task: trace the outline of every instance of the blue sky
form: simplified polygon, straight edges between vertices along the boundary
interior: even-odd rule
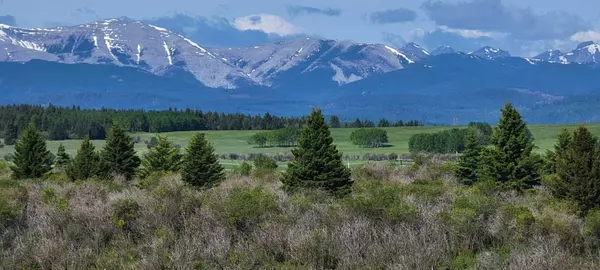
[[[398,47],[405,42],[413,41],[431,50],[440,45],[450,45],[461,50],[470,51],[484,45],[488,45],[505,49],[516,55],[530,56],[551,48],[570,50],[580,42],[589,40],[600,41],[600,1],[596,0],[519,0],[379,0],[359,1],[337,0],[227,0],[219,1],[197,0],[171,0],[167,1],[147,0],[0,0],[0,22],[26,27],[42,27],[75,24],[89,21],[122,16],[150,21],[165,25],[196,38],[201,42],[213,46],[228,46],[249,45],[303,34],[321,37],[359,42],[384,43]]]

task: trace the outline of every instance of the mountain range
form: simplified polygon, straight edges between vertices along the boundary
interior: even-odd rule
[[[472,52],[461,52],[445,45],[429,52],[415,43],[409,43],[400,48],[377,44],[320,39],[307,36],[247,47],[207,47],[160,26],[126,18],[118,18],[79,25],[42,29],[29,29],[0,25],[0,104],[25,103],[91,107],[162,109],[170,107],[186,107],[227,112],[270,113],[289,116],[306,114],[314,105],[323,108],[326,113],[339,115],[346,119],[363,118],[415,119],[431,123],[447,124],[458,118],[459,122],[478,121],[495,122],[499,114],[499,108],[507,101],[514,102],[529,122],[550,123],[599,121],[598,116],[600,93],[600,45],[590,42],[583,42],[570,52],[551,50],[531,58],[513,57],[507,51],[487,46]]]

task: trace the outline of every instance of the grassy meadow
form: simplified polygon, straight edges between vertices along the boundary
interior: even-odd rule
[[[395,127],[385,128],[388,132],[389,146],[381,148],[363,148],[353,145],[349,140],[351,132],[355,129],[347,128],[330,129],[338,149],[345,154],[356,154],[361,155],[365,153],[383,153],[387,154],[392,153],[401,154],[409,152],[408,146],[408,142],[411,135],[424,132],[431,133],[453,128],[446,126],[442,127],[430,126],[423,127]],[[291,148],[274,147],[266,148],[258,148],[247,143],[247,139],[258,131],[201,131],[206,134],[218,154],[233,153],[245,154],[252,153],[264,153],[269,154],[290,152]],[[529,128],[534,136],[537,147],[536,151],[541,153],[553,147],[560,129],[565,128],[574,130],[579,124],[569,124],[567,125],[530,125]],[[187,131],[185,132],[176,132],[164,133],[169,139],[178,144],[185,147],[195,131]],[[157,134],[151,133],[137,133],[133,136],[141,136],[142,142],[135,144],[139,154],[143,154],[147,149],[144,140],[148,140]],[[79,140],[68,140],[62,142],[69,154],[74,155],[81,141]],[[594,123],[584,125],[594,134],[600,137],[600,123]],[[6,146],[0,149],[0,156],[14,152],[14,146]],[[56,151],[60,141],[48,141],[49,150]],[[223,161],[223,165],[228,169],[238,163],[235,161]],[[101,148],[105,141],[93,141],[97,149]],[[358,166],[363,161],[351,161],[351,166]],[[280,164],[280,167],[285,167],[285,164]]]

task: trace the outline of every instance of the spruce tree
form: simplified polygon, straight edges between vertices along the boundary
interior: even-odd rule
[[[495,128],[490,141],[493,146],[492,151],[484,151],[489,156],[483,157],[487,162],[482,162],[481,171],[480,169],[482,180],[490,180],[497,181],[508,187],[520,189],[524,189],[529,188],[540,183],[540,178],[539,168],[541,161],[537,156],[532,155],[533,146],[533,137],[529,135],[526,125],[518,111],[508,102],[502,110],[502,116],[498,124]]]
[[[478,179],[477,174],[477,170],[479,163],[481,152],[481,148],[475,128],[469,128],[467,135],[465,139],[465,149],[460,158],[458,164],[456,171],[456,175],[462,183],[469,185],[474,184]]]
[[[53,160],[54,158],[51,152],[47,148],[46,142],[42,135],[38,133],[34,125],[30,124],[15,145],[15,151],[13,155],[13,163],[15,164],[10,167],[13,172],[13,177],[17,179],[36,178],[41,177],[52,169]]]
[[[108,177],[114,174],[123,175],[128,180],[132,179],[135,175],[136,170],[139,166],[141,162],[140,158],[136,154],[134,147],[134,141],[118,124],[114,124],[110,130],[106,139],[106,142],[100,154],[101,168],[101,173],[104,177]]]
[[[58,147],[57,152],[55,163],[55,168],[59,170],[64,172],[67,168],[69,165],[71,160],[70,156],[66,153],[66,149],[62,143],[60,143]]]
[[[600,152],[598,139],[594,136],[584,127],[580,126],[573,134],[573,136],[565,151],[557,159],[556,168],[558,179],[558,183],[551,188],[553,195],[558,198],[564,198],[572,200],[580,204],[581,210],[585,212],[595,207],[600,206]]]
[[[67,173],[72,180],[85,180],[97,174],[99,169],[100,163],[100,159],[98,154],[95,150],[94,144],[90,141],[89,136],[85,136],[72,162],[68,168]]]
[[[288,165],[288,169],[284,174],[282,180],[285,189],[292,192],[300,188],[315,188],[325,190],[336,196],[342,196],[348,194],[353,183],[350,177],[350,170],[343,165],[342,158],[342,154],[338,152],[322,114],[320,109],[313,109],[312,113],[307,119],[307,126],[303,129],[298,142],[298,148],[291,150],[295,158]]]
[[[554,150],[546,150],[546,161],[544,171],[548,174],[552,174],[556,173],[556,164],[557,160],[566,150],[572,138],[570,132],[564,127],[559,134],[557,142],[554,146]]]
[[[210,188],[219,184],[224,178],[224,168],[220,165],[218,157],[214,152],[213,148],[207,140],[204,133],[197,133],[192,138],[183,157],[182,168],[182,180],[194,186],[202,188]]]
[[[145,177],[154,172],[175,172],[179,170],[182,157],[179,147],[176,146],[165,137],[159,135],[156,144],[144,156],[142,160],[142,167],[140,171],[140,177]]]

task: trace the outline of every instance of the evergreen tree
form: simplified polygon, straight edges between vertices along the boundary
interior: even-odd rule
[[[477,180],[477,169],[479,165],[479,161],[481,153],[481,147],[476,133],[476,129],[472,128],[469,128],[465,142],[465,149],[460,158],[458,164],[456,171],[456,175],[462,183],[469,185],[474,184]]]
[[[377,127],[388,127],[390,126],[390,122],[387,120],[382,118],[378,123]]]
[[[13,172],[13,177],[17,179],[36,178],[41,177],[52,169],[53,160],[54,158],[51,152],[47,148],[46,142],[42,135],[38,133],[34,125],[30,124],[28,128],[24,132],[21,137],[17,142],[15,146],[15,152],[13,155],[13,161],[14,165],[10,166]]]
[[[598,139],[594,136],[584,127],[580,126],[573,134],[573,136],[565,151],[556,160],[557,183],[551,189],[554,196],[558,198],[564,198],[572,200],[578,203],[584,212],[600,205],[600,152]]]
[[[194,186],[204,188],[210,188],[219,184],[224,178],[224,170],[219,161],[218,156],[214,153],[214,149],[207,140],[204,133],[197,133],[192,138],[183,157],[182,168],[182,180]]]
[[[97,174],[99,169],[100,164],[100,158],[88,136],[85,136],[74,158],[67,171],[67,173],[71,179],[76,180],[85,180]]]
[[[297,148],[292,150],[294,156],[294,160],[290,162],[282,180],[285,189],[292,192],[299,188],[316,188],[326,190],[335,195],[342,196],[348,194],[353,183],[350,177],[350,170],[343,165],[342,160],[342,154],[338,152],[332,138],[329,130],[325,122],[320,109],[313,110],[307,121],[307,125],[302,131]]]
[[[179,147],[176,146],[165,137],[159,135],[155,147],[150,148],[149,152],[145,154],[142,160],[142,167],[140,171],[140,176],[145,177],[154,172],[175,172],[179,170],[182,157]]]
[[[544,171],[548,174],[552,174],[556,173],[556,164],[557,160],[566,150],[572,138],[570,132],[564,127],[559,134],[557,143],[554,146],[554,150],[546,150],[546,161]]]
[[[532,155],[533,146],[533,137],[529,135],[526,125],[518,111],[508,102],[502,110],[502,116],[498,124],[495,128],[490,141],[494,148],[490,151],[485,151],[489,156],[484,158],[489,162],[482,162],[481,175],[482,179],[497,181],[504,184],[508,187],[520,189],[529,188],[540,183],[540,177],[539,168],[541,161],[538,156]]]
[[[61,171],[65,171],[69,165],[71,160],[70,156],[66,153],[66,149],[62,143],[60,143],[58,147],[57,152],[55,163],[55,168],[56,168]]]
[[[4,132],[4,144],[7,145],[15,145],[18,138],[18,129],[16,124],[14,123],[10,123],[6,125]]]
[[[341,126],[341,125],[340,121],[338,117],[334,115],[335,116],[331,116],[329,124],[331,128],[340,128]]]
[[[128,180],[132,179],[135,175],[135,171],[139,166],[141,162],[140,158],[136,154],[134,147],[134,141],[119,125],[115,124],[109,131],[104,147],[100,154],[101,168],[101,173],[105,177],[115,174],[123,175]]]

